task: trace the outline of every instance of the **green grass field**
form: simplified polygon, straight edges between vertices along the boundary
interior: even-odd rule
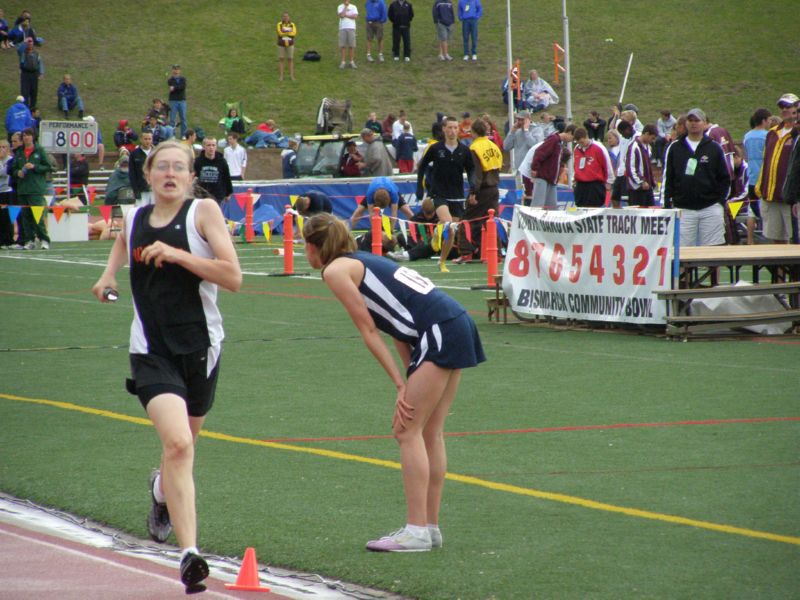
[[[351,98],[357,129],[372,109],[381,115],[406,109],[419,137],[425,136],[438,110],[450,114],[490,112],[502,128],[507,112],[499,90],[506,73],[506,1],[483,0],[485,15],[480,24],[478,64],[462,63],[459,24],[452,43],[454,63],[440,64],[429,2],[415,1],[417,16],[412,27],[413,61],[409,64],[368,64],[365,59],[365,33],[363,23],[359,25],[358,71],[338,69],[336,2],[332,0],[289,0],[285,2],[187,0],[122,3],[85,0],[52,0],[34,5],[20,0],[2,5],[11,23],[23,8],[33,9],[34,26],[47,43],[41,50],[48,71],[40,83],[40,104],[45,118],[57,118],[55,91],[65,71],[72,74],[90,113],[98,117],[108,147],[118,119],[140,120],[155,96],[167,96],[166,74],[171,63],[180,63],[188,80],[188,117],[191,125],[215,132],[225,101],[244,100],[246,113],[258,121],[273,118],[286,133],[312,133],[321,98]],[[798,94],[800,42],[796,34],[800,18],[793,0],[715,1],[700,7],[692,0],[626,2],[622,0],[571,0],[567,3],[570,27],[573,115],[581,123],[592,108],[606,115],[611,104],[618,100],[629,53],[635,53],[624,101],[638,104],[643,122],[654,122],[663,107],[678,113],[700,104],[711,118],[727,127],[740,140],[754,109],[762,105],[773,109],[778,96],[790,90]],[[512,0],[512,42],[514,59],[520,59],[523,72],[537,67],[545,79],[553,81],[553,42],[563,43],[561,1]],[[297,62],[297,82],[278,82],[274,28],[284,10],[288,10],[298,27],[297,53],[315,48],[322,56],[320,63]],[[0,79],[0,96],[7,107],[19,92],[15,51],[0,52],[0,67],[8,76]],[[554,110],[565,115],[564,87],[557,88],[563,100]]]
[[[447,424],[449,469],[442,514],[444,549],[414,556],[371,554],[363,543],[401,525],[404,512],[397,448],[389,435],[393,396],[390,382],[369,354],[347,316],[318,277],[268,277],[283,267],[269,246],[238,246],[245,277],[242,293],[219,296],[227,333],[217,398],[198,447],[196,471],[201,548],[208,552],[235,557],[253,545],[261,561],[426,599],[608,599],[631,598],[678,599],[793,598],[800,587],[800,486],[797,339],[671,342],[651,336],[600,331],[571,331],[518,323],[503,326],[486,322],[484,292],[468,289],[486,279],[482,265],[462,265],[441,276],[431,261],[412,265],[462,302],[476,319],[489,361],[466,373]],[[105,265],[107,242],[57,244],[51,252],[0,253],[0,491],[78,514],[146,538],[147,476],[158,460],[159,442],[136,399],[124,392],[131,305],[126,275],[120,273],[121,299],[114,305],[100,305],[88,291]],[[296,270],[307,270],[304,258],[298,256]]]

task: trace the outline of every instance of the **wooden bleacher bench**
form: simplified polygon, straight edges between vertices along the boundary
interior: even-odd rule
[[[95,188],[96,198],[95,202],[105,196],[105,191],[108,180],[113,170],[100,169],[90,171],[89,181],[88,186],[92,186]],[[54,172],[53,180],[53,184],[56,189],[63,189],[64,193],[55,195],[55,201],[66,199],[69,195],[66,193],[67,179],[66,170],[64,170]]]
[[[655,291],[658,298],[669,301],[671,309],[667,318],[667,336],[680,335],[685,339],[692,333],[714,330],[723,327],[736,328],[748,325],[762,324],[791,321],[794,325],[800,318],[800,309],[796,298],[800,291],[800,282],[771,284],[757,284],[744,286],[724,285],[701,288],[693,288],[673,290],[665,289]],[[779,295],[796,296],[792,304],[793,308],[766,312],[743,314],[693,315],[688,314],[693,299],[763,295]]]

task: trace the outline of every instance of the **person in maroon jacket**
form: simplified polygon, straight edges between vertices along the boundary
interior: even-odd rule
[[[625,160],[625,175],[628,192],[628,206],[650,207],[654,205],[654,199],[653,190],[655,182],[652,170],[649,148],[658,136],[657,127],[653,124],[644,125],[642,133],[629,144]]]
[[[564,145],[572,142],[576,128],[575,124],[568,124],[563,131],[554,133],[547,137],[534,153],[531,164],[531,175],[534,182],[533,196],[531,206],[552,209],[556,208],[556,201],[557,183],[562,163],[567,162],[571,154],[570,150]]]
[[[614,179],[614,170],[607,150],[602,144],[592,139],[586,128],[577,128],[574,133],[574,140],[576,145],[574,151],[574,198],[576,207],[601,207],[605,204],[606,193]]]

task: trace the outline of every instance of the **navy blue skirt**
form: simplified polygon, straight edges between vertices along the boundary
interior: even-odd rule
[[[418,343],[412,350],[410,364],[407,371],[409,377],[423,362],[429,361],[444,369],[460,369],[473,367],[486,360],[478,332],[473,319],[465,312],[454,318],[434,325],[422,334]]]

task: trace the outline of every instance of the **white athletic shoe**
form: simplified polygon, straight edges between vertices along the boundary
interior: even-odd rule
[[[356,65],[355,61],[350,61],[350,67],[353,69],[357,69],[357,65]]]
[[[405,62],[410,62],[410,57],[406,56],[404,59]]]
[[[379,53],[378,57],[378,61],[380,62],[384,62],[384,57],[383,53]]]
[[[468,55],[464,55],[463,58],[464,61],[468,61],[469,60],[469,56]]]
[[[367,543],[366,547],[368,550],[382,552],[421,552],[430,551],[432,546],[430,536],[426,529],[424,536],[418,537],[410,533],[405,527],[401,529],[377,540],[372,540]]]
[[[40,248],[43,250],[48,250],[50,249],[50,245],[49,242],[46,241],[42,241],[41,244]]]
[[[344,69],[346,68],[346,64],[345,62],[341,62],[339,67],[340,69]]]
[[[443,545],[443,539],[442,535],[441,530],[437,527],[428,526],[428,530],[431,540],[431,548],[441,548]]]
[[[398,252],[387,252],[387,257],[396,262],[404,262],[409,261],[409,255],[407,251],[403,250]]]
[[[366,56],[368,62],[374,62],[374,60],[371,54],[368,53]]]
[[[448,61],[452,61],[453,59],[453,57],[446,53],[445,58]]]
[[[476,54],[473,54],[472,57],[472,61],[477,61],[478,58]]]
[[[446,59],[444,55],[440,54],[438,57],[440,61],[445,61]]]

